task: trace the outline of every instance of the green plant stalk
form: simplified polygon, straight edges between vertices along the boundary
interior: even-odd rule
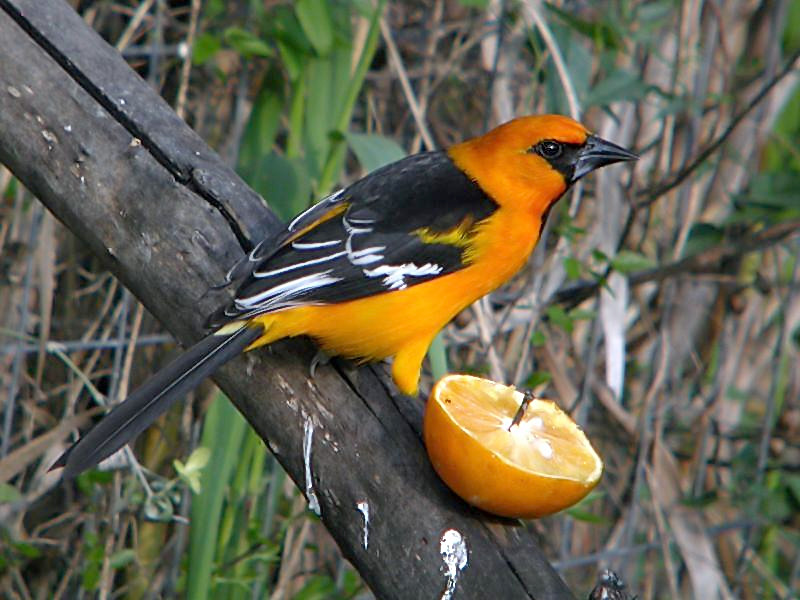
[[[764,530],[759,552],[765,565],[777,579],[779,579],[780,567],[780,557],[778,528],[775,524],[767,526]],[[778,494],[781,486],[781,473],[778,471],[770,471],[767,475],[765,483],[765,495],[768,496]],[[764,600],[768,600],[775,597],[775,588],[768,585],[764,589]]]
[[[302,147],[305,100],[308,63],[306,63],[303,68],[302,72],[294,84],[294,92],[291,101],[289,117],[289,129],[286,150],[286,156],[289,158],[295,158],[300,156]]]
[[[264,501],[259,508],[262,515],[261,534],[264,538],[273,539],[279,539],[279,535],[275,530],[275,522],[280,498],[285,480],[287,476],[285,472],[276,460],[270,454],[267,465],[270,470],[269,480],[267,481],[268,487]],[[257,598],[264,596],[266,586],[266,582],[270,580],[273,570],[269,565],[263,565],[260,576],[254,584],[252,597]]]
[[[231,558],[238,557],[244,557],[248,553],[251,542],[247,533],[257,526],[258,520],[260,498],[264,487],[264,481],[267,474],[264,467],[267,451],[264,447],[262,441],[252,429],[248,428],[247,438],[245,443],[247,459],[245,463],[246,467],[243,474],[245,479],[242,483],[243,494],[239,503],[239,512],[241,516],[241,523],[238,529],[238,542]],[[247,587],[233,589],[232,598],[244,600],[252,596],[251,589],[252,585],[246,583],[254,578],[260,578],[261,574],[256,569],[257,563],[247,559],[237,560],[233,568],[235,579],[244,582]]]
[[[788,387],[790,383],[790,368],[791,360],[788,345],[784,343],[780,356],[780,360],[777,379],[774,392],[775,412],[774,421],[771,426],[775,427],[783,411],[786,399]],[[783,322],[786,317],[782,315],[780,327],[784,326]]]
[[[260,497],[265,486],[265,463],[267,455],[261,440],[253,430],[248,428],[246,432],[238,465],[231,484],[229,498],[221,524],[218,539],[218,564],[235,563],[231,565],[230,572],[218,573],[227,584],[223,589],[216,589],[217,596],[230,600],[244,600],[252,596],[248,584],[254,578],[263,584],[266,574],[254,570],[250,561],[242,558],[246,555],[250,546],[248,535],[253,520],[258,520]]]
[[[318,192],[321,196],[328,194],[338,176],[338,172],[343,160],[346,147],[344,135],[351,118],[355,103],[361,90],[364,79],[375,52],[377,45],[380,18],[383,12],[385,0],[380,0],[370,22],[369,32],[346,93],[341,112],[336,122],[336,131],[339,135],[333,136],[330,149],[319,179]]]
[[[245,484],[248,477],[249,466],[255,449],[252,442],[253,432],[248,426],[245,432],[239,452],[239,458],[233,471],[226,502],[223,510],[216,544],[217,548],[216,559],[216,565],[225,565],[234,560],[244,552],[246,545],[246,530],[248,517],[244,508],[247,491]],[[231,567],[230,572],[223,572],[218,569],[218,575],[220,579],[226,581],[229,585],[219,586],[215,593],[215,598],[227,598],[233,600],[244,597],[246,589],[241,586],[231,585],[244,576],[242,572],[243,560]]]
[[[438,381],[442,377],[448,373],[448,367],[446,353],[446,347],[444,342],[442,333],[440,332],[435,337],[428,351],[428,358],[429,358],[434,381]]]
[[[243,585],[232,589],[230,597],[236,600],[246,600],[251,594],[247,583],[254,575],[251,569],[249,560],[242,559],[248,552],[250,545],[248,536],[251,526],[251,520],[255,519],[258,509],[257,503],[260,483],[264,476],[263,465],[266,451],[261,440],[252,428],[248,427],[242,461],[237,478],[235,490],[242,490],[236,496],[236,515],[235,528],[237,535],[235,544],[231,544],[227,559],[229,561],[237,559],[233,567],[232,575],[236,581],[241,581]]]
[[[201,444],[213,449],[211,460],[202,473],[202,493],[194,497],[191,512],[191,527],[187,576],[187,597],[191,600],[205,600],[210,596],[214,554],[216,549],[222,508],[229,479],[238,459],[243,437],[246,431],[246,422],[229,400],[219,393],[214,400],[205,418]]]
[[[268,452],[264,445],[262,440],[251,430],[252,443],[255,444],[253,457],[250,469],[250,476],[247,485],[248,494],[254,496],[257,502],[253,505],[258,507],[258,502],[266,487],[265,477],[267,476],[266,470]]]

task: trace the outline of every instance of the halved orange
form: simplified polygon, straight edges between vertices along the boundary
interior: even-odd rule
[[[436,383],[427,404],[424,421],[424,439],[429,457],[437,473],[452,490],[467,502],[488,512],[507,517],[530,518],[548,515],[573,505],[585,496],[599,482],[603,469],[603,463],[579,426],[552,401],[537,399],[531,400],[518,424],[511,425],[525,395],[511,387],[470,375],[447,375]]]

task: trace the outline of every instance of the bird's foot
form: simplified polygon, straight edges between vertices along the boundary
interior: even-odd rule
[[[316,368],[321,365],[325,365],[329,363],[332,357],[328,354],[322,350],[318,350],[311,362],[309,371],[311,379],[315,378]]]

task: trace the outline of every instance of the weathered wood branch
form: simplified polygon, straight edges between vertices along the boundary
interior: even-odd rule
[[[258,198],[172,111],[63,0],[0,0],[0,160],[79,238],[107,263],[109,268],[181,342],[188,343],[202,336],[202,319],[225,299],[207,291],[254,240],[275,231],[279,223]],[[446,489],[430,468],[420,439],[421,401],[399,396],[381,376],[381,369],[363,368],[354,372],[330,366],[319,369],[314,380],[308,378],[308,365],[314,351],[311,344],[299,341],[280,343],[236,360],[215,378],[302,489],[306,489],[302,446],[306,422],[314,425],[310,468],[323,522],[379,598],[438,598],[447,583],[439,540],[451,528],[462,534],[469,554],[466,567],[458,574],[456,598],[568,598],[572,596],[525,529],[471,510]],[[369,504],[369,545],[364,545],[364,519],[357,506],[363,501]]]

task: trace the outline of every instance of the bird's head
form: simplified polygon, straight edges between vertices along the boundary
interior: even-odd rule
[[[616,162],[636,160],[638,156],[624,148],[590,133],[584,126],[572,119],[561,115],[542,115],[517,118],[498,127],[481,136],[451,147],[448,152],[457,165],[481,185],[501,205],[507,200],[518,203],[522,200],[538,209],[546,210],[571,184],[596,169]]]

